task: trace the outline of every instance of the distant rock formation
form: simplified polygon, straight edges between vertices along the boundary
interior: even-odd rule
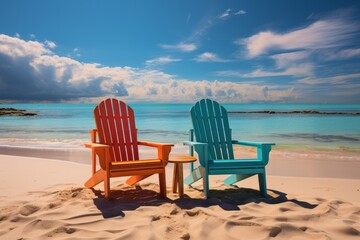
[[[31,112],[27,112],[27,111],[22,109],[8,108],[0,108],[0,116],[35,116],[38,114]]]
[[[268,110],[264,110],[262,111],[229,111],[229,113],[244,114],[249,114],[253,113],[262,114],[309,114],[328,115],[360,115],[360,112],[322,112],[314,110],[305,110],[287,111],[276,111]]]

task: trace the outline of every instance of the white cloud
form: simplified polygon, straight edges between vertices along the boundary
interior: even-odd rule
[[[170,63],[175,62],[181,61],[181,59],[172,58],[168,56],[166,57],[161,57],[153,59],[147,60],[146,61],[146,65],[161,65]]]
[[[313,75],[313,65],[308,63],[309,64],[298,64],[297,66],[286,68],[285,70],[277,71],[265,71],[262,69],[257,69],[250,73],[244,73],[237,71],[219,71],[215,73],[217,76],[230,77],[251,78],[271,77],[288,76],[292,76],[297,77]]]
[[[30,34],[29,37],[33,39],[37,38],[36,37],[36,35],[34,34]]]
[[[311,64],[299,64],[299,65],[292,67],[290,67],[282,71],[273,72],[265,71],[258,69],[248,74],[244,74],[243,77],[255,78],[260,77],[267,77],[286,76],[296,76],[294,77],[303,76],[307,76],[312,75],[313,71],[313,65]]]
[[[353,86],[347,90],[357,92],[353,83],[360,79],[360,74],[341,75],[327,78],[306,77],[298,81],[297,84],[285,86],[268,85],[258,82],[232,82],[226,81],[190,80],[180,78],[161,71],[126,67],[109,67],[96,63],[83,63],[73,59],[54,54],[49,47],[42,43],[34,41],[26,41],[0,34],[0,99],[4,100],[33,101],[77,101],[81,100],[97,102],[102,98],[109,96],[119,97],[130,102],[148,101],[157,102],[188,102],[192,103],[204,97],[210,97],[221,102],[236,102],[271,101],[284,101],[291,102],[305,100],[311,101],[310,97],[316,97],[321,100],[321,96],[309,95],[309,98],[303,98],[305,93],[318,88],[311,87],[316,84],[333,85],[332,89],[323,92],[327,96],[333,95],[338,96],[341,101],[341,96],[346,97],[346,90],[338,91],[338,87]],[[218,76],[235,76],[251,78],[269,76],[301,76],[312,70],[312,65],[307,65],[307,52],[296,52],[298,53],[272,55],[272,59],[276,61],[277,66],[282,68],[277,71],[269,71],[258,69],[250,73],[244,73],[236,71],[218,72]],[[286,60],[296,64],[297,68],[292,64],[286,64]]]
[[[1,99],[29,101],[32,100],[43,100],[54,101],[70,99],[75,99],[81,97],[93,97],[102,96],[106,94],[118,94],[119,96],[128,95],[124,85],[123,78],[128,76],[128,70],[123,68],[111,68],[102,67],[98,64],[93,64],[81,63],[73,59],[59,56],[54,54],[46,44],[34,41],[26,41],[4,35],[0,35],[0,66],[6,66],[6,68],[0,68],[0,93]]]
[[[179,44],[172,45],[166,44],[159,45],[163,48],[166,49],[168,49],[175,50],[185,52],[191,52],[197,49],[197,46],[194,44],[179,43]]]
[[[351,80],[355,80],[359,81],[360,79],[360,73],[354,73],[356,74],[351,74],[339,75],[330,77],[316,78],[310,78],[310,77],[298,80],[299,83],[311,85],[324,84],[332,84],[336,85],[341,84],[346,84]]]
[[[16,38],[20,38],[21,37],[19,33],[15,33],[15,35],[14,35]]]
[[[311,52],[309,51],[299,51],[295,52],[285,53],[273,55],[270,57],[275,60],[278,68],[285,68],[291,66],[293,66],[302,61],[305,60],[311,56]]]
[[[227,77],[243,77],[244,73],[243,73],[239,71],[235,71],[229,70],[231,71],[218,71],[214,73],[218,76]]]
[[[231,9],[230,8],[228,9],[217,17],[220,19],[225,19],[230,15]]]
[[[337,51],[328,52],[324,53],[324,60],[329,60],[327,61],[334,60],[343,60],[353,58],[359,58],[360,56],[360,48],[355,48],[351,49],[345,49]]]
[[[144,77],[142,76],[136,80],[139,84],[135,86],[128,87],[129,96],[124,98],[140,101],[152,101],[175,102],[194,102],[200,99],[210,97],[222,102],[240,102],[263,101],[277,101],[294,96],[294,89],[290,88],[280,88],[273,86],[260,86],[255,84],[243,83],[212,81],[203,80],[201,81],[194,81],[175,79],[171,76],[161,83],[155,83],[152,81],[145,81],[140,78]]]
[[[250,37],[249,38],[237,40],[235,43],[239,45],[245,45],[248,57],[252,58],[269,52],[275,50],[297,50],[301,49],[305,50],[310,49],[323,49],[343,46],[347,44],[349,40],[355,39],[359,31],[359,25],[355,22],[350,22],[345,19],[335,18],[329,18],[324,20],[320,20],[304,28],[284,33],[275,33],[271,31],[267,31],[261,32]]]
[[[228,61],[219,57],[215,54],[210,52],[206,52],[204,53],[203,53],[199,55],[195,58],[195,61],[200,62],[226,62]]]
[[[74,56],[81,57],[80,50],[79,48],[74,48],[73,51],[73,53],[76,55]]]
[[[97,101],[106,96],[120,97],[127,101],[180,102],[194,102],[206,96],[224,102],[276,101],[280,101],[294,96],[294,89],[272,86],[262,86],[251,83],[243,83],[212,81],[204,80],[192,81],[184,79],[180,79],[175,76],[160,71],[127,67],[108,67],[95,63],[83,63],[70,58],[56,55],[43,43],[31,41],[26,41],[0,34],[0,66],[7,66],[0,68],[0,99],[16,101]]]
[[[246,14],[246,11],[245,11],[241,9],[239,11],[234,13],[234,15],[242,15]]]
[[[51,49],[56,47],[56,44],[54,42],[46,40],[45,42],[44,42],[47,47],[51,48]]]
[[[28,57],[51,53],[51,50],[50,50],[42,43],[35,41],[25,41],[21,39],[12,37],[2,34],[0,34],[0,51],[1,53],[14,58],[17,57]]]

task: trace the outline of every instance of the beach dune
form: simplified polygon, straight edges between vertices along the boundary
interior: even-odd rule
[[[109,201],[103,198],[102,185],[90,190],[81,186],[90,174],[91,169],[89,165],[46,159],[0,155],[2,166],[0,173],[0,239],[184,239],[355,239],[359,239],[360,235],[360,179],[312,178],[268,176],[269,199],[265,199],[258,193],[257,179],[251,178],[233,186],[223,184],[220,177],[211,178],[211,198],[203,199],[201,182],[195,184],[191,187],[185,187],[185,197],[181,199],[170,191],[172,172],[168,170],[168,199],[159,197],[157,181],[151,178],[135,186],[128,186],[123,183],[126,178],[112,180],[113,199]]]

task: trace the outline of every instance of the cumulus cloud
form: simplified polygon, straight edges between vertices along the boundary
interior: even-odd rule
[[[304,28],[299,29],[285,33],[277,33],[270,31],[264,31],[247,38],[237,40],[235,43],[239,45],[244,45],[246,49],[248,58],[253,58],[272,51],[295,50],[322,49],[340,47],[350,43],[348,42],[357,38],[359,33],[359,24],[356,22],[349,21],[343,18],[335,17],[337,18],[329,18],[317,21]]]
[[[150,65],[162,65],[170,63],[175,62],[181,61],[181,59],[172,58],[168,56],[166,57],[161,57],[153,59],[148,60],[147,59],[145,63],[149,66]]]
[[[35,41],[27,41],[5,35],[0,35],[0,100],[21,101],[80,101],[97,101],[101,98],[107,96],[120,97],[127,101],[180,102],[193,102],[205,97],[209,97],[224,102],[278,101],[291,98],[295,95],[296,91],[289,87],[265,86],[248,83],[238,83],[234,82],[201,80],[195,81],[184,79],[156,70],[143,69],[127,67],[109,67],[96,63],[83,63],[68,57],[59,56],[53,52],[48,44]]]
[[[25,41],[15,37],[11,37],[3,34],[0,34],[0,53],[1,53],[8,56],[12,58],[23,57],[32,57],[44,54],[50,54],[51,52],[44,44],[36,41]]]
[[[206,52],[204,53],[203,53],[199,55],[195,58],[195,61],[200,62],[226,62],[228,61],[219,57],[215,54],[210,52]]]
[[[281,101],[288,98],[293,98],[295,90],[292,88],[285,87],[282,88],[274,86],[263,86],[247,83],[224,82],[216,81],[210,81],[204,80],[200,81],[178,80],[171,77],[159,84],[155,84],[151,81],[144,81],[139,79],[143,87],[135,86],[128,88],[129,94],[134,99],[145,101],[152,101],[160,99],[165,102],[194,102],[203,98],[212,98],[225,103],[234,102],[270,101]],[[268,89],[265,92],[264,89]]]
[[[191,52],[197,49],[197,46],[194,44],[183,43],[179,43],[179,44],[172,45],[168,44],[161,44],[160,46],[165,49],[175,50],[185,52]]]
[[[121,80],[128,75],[126,69],[113,69],[109,75],[107,69],[97,64],[91,64],[81,63],[70,58],[55,55],[49,48],[49,43],[44,43],[33,41],[27,41],[1,34],[0,37],[0,98],[4,100],[52,100],[56,101],[65,99],[72,99],[80,97],[92,97],[101,96],[105,94],[115,94],[121,96],[127,95],[127,92]]]

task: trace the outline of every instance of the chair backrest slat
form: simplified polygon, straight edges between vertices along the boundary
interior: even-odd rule
[[[107,116],[108,122],[108,129],[110,133],[110,138],[113,145],[113,148],[112,148],[114,156],[114,159],[120,159],[120,154],[118,136],[116,128],[116,119],[113,108],[113,105],[111,101],[106,101],[105,103]]]
[[[220,144],[223,156],[223,159],[229,159],[229,156],[226,143],[226,137],[223,125],[221,110],[221,106],[218,104],[214,104],[215,116],[219,116],[217,117],[215,117],[218,129]]]
[[[123,129],[124,136],[127,153],[128,160],[133,160],[133,156],[131,146],[130,134],[129,125],[129,121],[128,117],[127,106],[124,104],[120,104],[121,114],[121,118]]]
[[[232,142],[232,137],[231,130],[229,125],[228,116],[226,109],[223,106],[221,111],[222,113],[222,117],[224,125],[224,132],[227,145],[228,149],[229,157],[230,159],[234,159],[233,149]]]
[[[202,115],[202,119],[203,119],[202,123],[203,123],[205,129],[205,133],[207,141],[209,144],[209,148],[210,156],[213,158],[211,159],[216,159],[216,157],[214,149],[214,143],[212,134],[212,130],[209,121],[209,117],[207,109],[207,106],[205,101],[200,101],[200,107]]]
[[[128,108],[129,124],[130,130],[131,144],[133,147],[133,159],[138,161],[139,157],[138,151],[134,151],[134,149],[138,149],[137,134],[137,130],[135,124],[134,113],[132,108],[128,107]]]
[[[219,130],[216,123],[215,119],[214,106],[216,104],[213,104],[209,101],[206,102],[206,103],[209,119],[211,130],[213,142],[213,146],[215,150],[216,158],[217,159],[223,159],[222,154],[220,149],[219,134],[218,132]]]
[[[112,103],[115,116],[115,124],[117,131],[119,148],[120,152],[120,159],[124,161],[128,160],[127,159],[126,148],[124,147],[125,145],[125,143],[123,129],[121,119],[120,106],[119,101],[115,99],[112,99]],[[120,147],[121,146],[123,147]]]
[[[126,161],[137,160],[139,159],[137,139],[137,134],[133,110],[123,102],[116,99],[107,99],[101,102],[94,110],[94,115],[100,143],[110,145],[110,153],[113,161]]]
[[[102,133],[105,143],[111,146],[113,145],[112,142],[110,134],[110,128],[107,113],[106,106],[105,102],[101,102],[99,105],[100,118],[100,122],[102,127]],[[110,152],[112,158],[115,159],[114,156],[114,151],[113,147],[111,147]]]
[[[200,109],[200,105],[199,104],[195,106],[194,106],[191,112],[191,113],[194,129],[196,133],[195,137],[196,136],[198,140],[198,141],[207,142],[207,137],[206,139],[204,124],[202,124],[202,114]]]
[[[203,99],[195,104],[195,105],[191,110],[191,116],[195,135],[196,141],[201,142],[208,143],[210,159],[233,159],[234,157],[232,145],[231,132],[229,125],[226,109],[220,105],[216,102],[209,99]]]

